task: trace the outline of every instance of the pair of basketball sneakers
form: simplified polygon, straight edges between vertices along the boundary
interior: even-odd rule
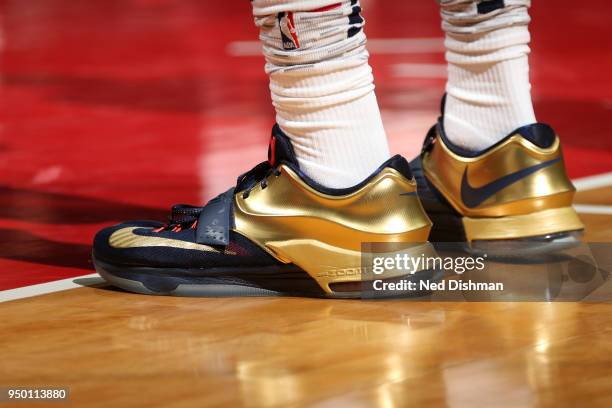
[[[410,163],[400,155],[390,158],[365,180],[351,188],[333,189],[319,185],[301,171],[289,139],[276,124],[272,131],[267,160],[239,177],[235,186],[203,206],[175,205],[167,223],[148,221],[127,222],[101,230],[94,239],[93,258],[97,272],[113,285],[133,292],[162,295],[291,295],[337,297],[359,297],[359,285],[366,277],[362,264],[362,243],[394,243],[463,242],[468,252],[500,255],[519,247],[525,257],[577,244],[583,226],[571,204],[576,190],[567,176],[558,137],[549,125],[538,123],[518,128],[491,148],[478,152],[467,151],[450,142],[445,134],[442,116],[427,134],[421,154]],[[399,276],[382,276],[393,281]]]

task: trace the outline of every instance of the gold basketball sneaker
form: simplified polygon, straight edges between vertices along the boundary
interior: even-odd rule
[[[453,144],[445,135],[442,116],[427,134],[420,156],[410,163],[418,184],[418,191],[424,207],[434,224],[430,240],[441,242],[466,242],[469,250],[474,253],[487,253],[498,256],[527,255],[552,252],[579,244],[579,237],[584,227],[572,205],[575,189],[567,175],[562,154],[559,138],[550,126],[540,123],[524,126],[512,132],[506,137],[486,150],[475,152],[465,150]]]
[[[301,172],[289,139],[275,125],[269,148],[269,159],[238,178],[237,185],[202,207],[179,205],[173,207],[169,223],[146,221],[128,222],[101,230],[94,239],[93,257],[96,270],[109,282],[128,291],[149,294],[180,295],[301,295],[331,297],[358,297],[374,276],[366,274],[367,266],[362,266],[362,243],[415,243],[407,250],[416,257],[435,255],[427,242],[431,224],[416,194],[416,184],[407,161],[398,154],[385,162],[369,177],[354,187],[341,189],[329,189],[318,184]],[[379,281],[395,282],[406,274],[406,279],[426,279],[430,272],[422,270],[406,271],[396,270],[376,277]]]

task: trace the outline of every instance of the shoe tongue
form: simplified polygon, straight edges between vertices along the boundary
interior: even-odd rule
[[[272,130],[272,134],[270,140],[268,152],[268,160],[271,166],[275,166],[283,162],[291,163],[299,169],[299,165],[293,148],[290,140],[287,135],[285,135],[277,124],[275,124]]]

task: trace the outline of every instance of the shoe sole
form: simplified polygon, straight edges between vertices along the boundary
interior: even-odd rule
[[[577,247],[582,244],[581,238],[583,231],[581,230],[571,231],[516,239],[502,240],[503,239],[474,241],[465,244],[464,249],[471,254],[479,256],[486,255],[492,259],[534,259],[539,256],[558,253],[571,248]]]
[[[424,292],[411,291],[407,292],[379,293],[375,296],[364,296],[365,291],[372,286],[372,281],[337,282],[333,286],[334,290],[327,294],[306,272],[292,265],[285,267],[217,268],[202,269],[192,268],[160,268],[118,265],[99,260],[94,257],[93,262],[97,273],[111,285],[130,292],[149,295],[197,297],[212,297],[289,296],[327,298],[358,298],[422,296]],[[443,272],[427,270],[413,274],[381,280],[385,282],[395,282],[399,280],[419,281],[426,280],[438,281],[442,279]]]
[[[557,252],[579,245],[583,229],[583,225],[576,212],[571,206],[561,208],[549,209],[529,214],[492,218],[478,218],[462,217],[462,223],[467,241],[467,248],[470,253],[477,254],[486,254],[500,258],[510,258],[534,256]]]
[[[440,242],[465,242],[464,247],[465,251],[474,255],[486,255],[498,258],[519,258],[558,252],[582,244],[580,239],[584,229],[574,209],[570,207],[543,211],[521,216],[492,218],[475,218],[463,217],[458,214],[431,212],[427,212],[434,224],[430,238],[433,243]]]
[[[549,209],[528,214],[499,217],[473,218],[465,216],[461,219],[467,240],[470,242],[480,240],[499,240],[522,239],[528,237],[552,235],[572,231],[583,230],[583,225],[576,212],[572,207],[557,208]]]

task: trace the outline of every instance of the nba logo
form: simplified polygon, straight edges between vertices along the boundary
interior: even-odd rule
[[[294,21],[294,12],[282,12],[277,15],[279,25],[283,48],[285,50],[294,50],[299,48],[300,46]]]

